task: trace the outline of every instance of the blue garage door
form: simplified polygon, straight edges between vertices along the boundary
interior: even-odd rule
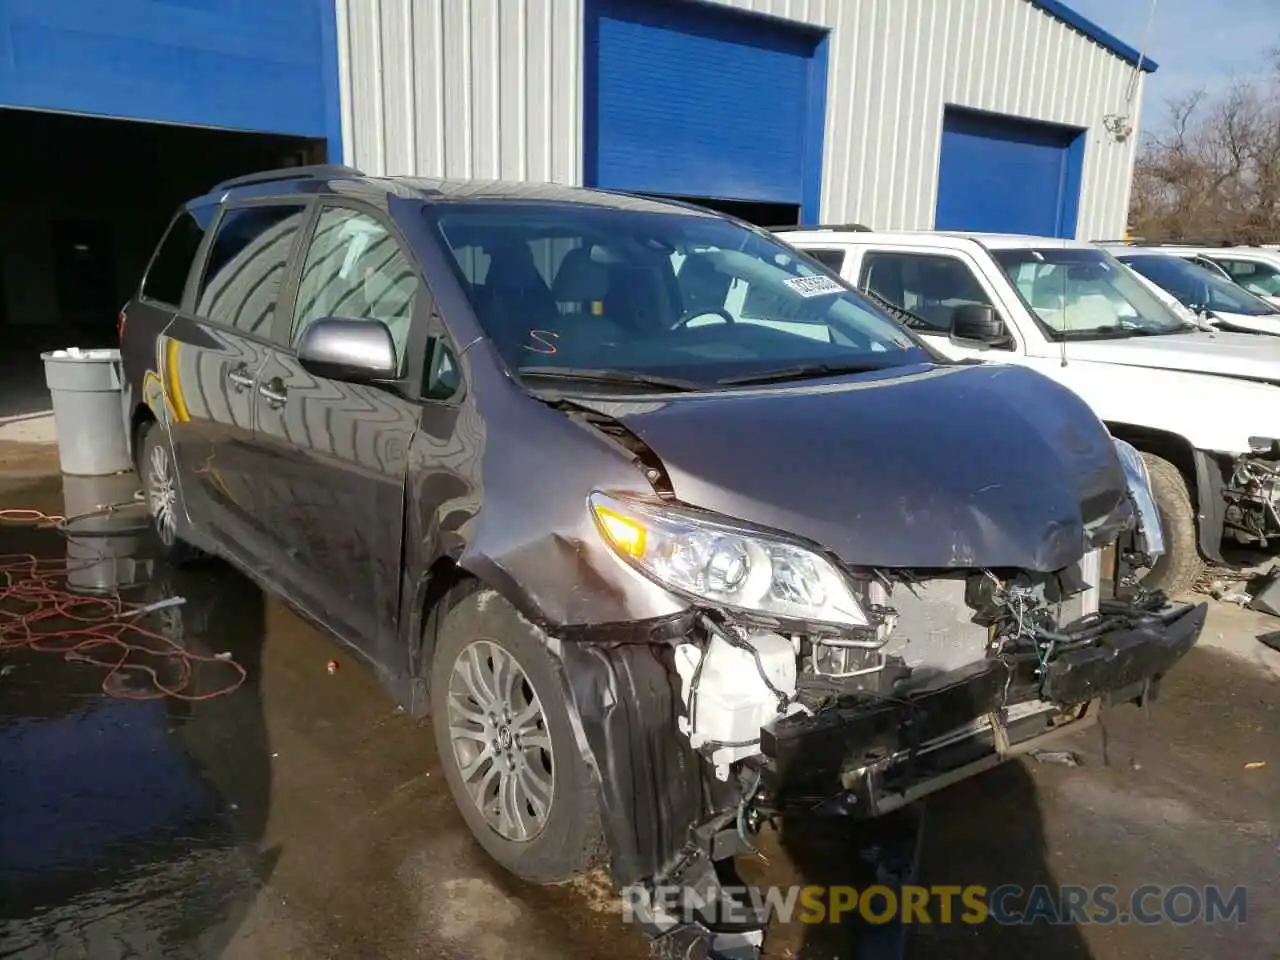
[[[186,0],[161,4],[153,0],[0,0],[0,105],[330,139],[330,154],[340,157],[335,0]]]
[[[1083,130],[948,107],[944,117],[935,229],[1018,233],[1069,238],[1075,236],[1085,138]]]
[[[817,217],[820,188],[826,78],[826,34],[782,22],[687,2],[656,0],[588,0],[585,13],[585,181],[590,185],[638,192],[802,205],[806,218]]]

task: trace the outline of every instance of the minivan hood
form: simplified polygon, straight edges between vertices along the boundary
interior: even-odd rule
[[[1077,360],[1238,377],[1275,382],[1280,380],[1280,339],[1245,333],[1198,331],[1183,333],[1111,340],[1067,342],[1065,351],[1068,361]]]
[[[600,406],[645,442],[664,463],[677,497],[684,503],[807,538],[827,548],[849,564],[920,569],[974,567],[1057,571],[1082,557],[1086,526],[1112,515],[1125,493],[1124,478],[1109,434],[1082,400],[1068,390],[1026,368],[984,364],[914,367],[843,379],[685,395],[630,404],[614,401]]]

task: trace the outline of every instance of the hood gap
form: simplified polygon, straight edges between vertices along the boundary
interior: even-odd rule
[[[663,463],[651,447],[620,421],[604,413],[578,408],[568,413],[571,419],[589,427],[626,453],[640,470],[657,494],[665,499],[675,499],[674,487]]]

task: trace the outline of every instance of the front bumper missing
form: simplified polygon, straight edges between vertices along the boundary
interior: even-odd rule
[[[1043,668],[1034,657],[982,661],[956,671],[938,674],[895,692],[892,698],[853,694],[811,715],[794,715],[780,719],[762,730],[762,801],[773,809],[825,807],[845,815],[879,816],[1012,757],[1039,748],[1064,731],[1075,731],[1094,721],[1100,702],[1134,700],[1192,648],[1203,629],[1207,605],[1176,605],[1136,627],[1108,632],[1089,644],[1062,650]]]

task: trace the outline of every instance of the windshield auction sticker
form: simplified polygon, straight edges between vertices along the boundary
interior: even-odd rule
[[[841,293],[845,290],[841,285],[829,277],[821,276],[787,278],[785,284],[805,298]]]

